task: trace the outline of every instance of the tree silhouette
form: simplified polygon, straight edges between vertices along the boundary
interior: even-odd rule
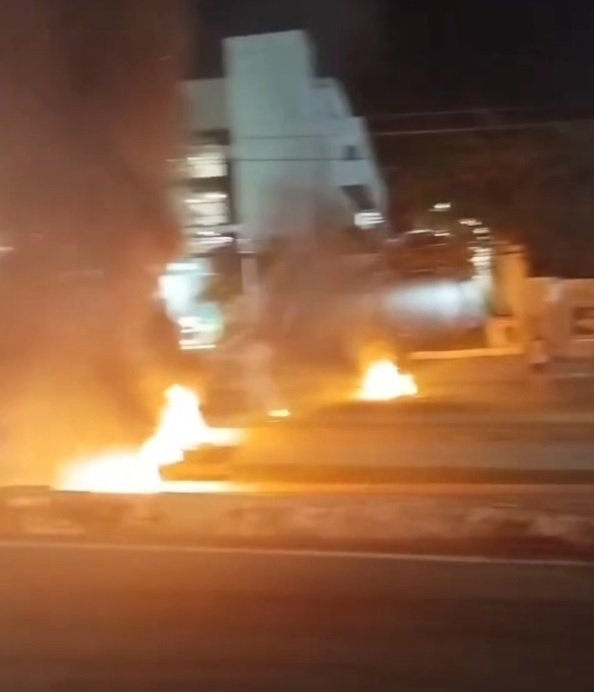
[[[413,222],[414,216],[442,198],[452,200],[460,215],[477,216],[493,227],[498,234],[526,244],[535,272],[567,276],[594,274],[594,125],[585,123],[527,131],[469,134],[452,137],[428,138],[420,143],[405,143],[402,147],[399,170],[394,180],[396,201],[395,210],[398,226],[405,228]]]

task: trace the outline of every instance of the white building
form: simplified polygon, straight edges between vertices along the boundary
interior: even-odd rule
[[[179,200],[186,234],[186,258],[172,264],[162,280],[162,292],[172,316],[180,323],[183,348],[207,347],[216,341],[222,329],[222,315],[217,305],[206,301],[202,292],[213,269],[206,253],[234,235],[249,249],[257,251],[277,236],[305,237],[315,231],[357,227],[367,234],[383,229],[387,203],[386,190],[378,169],[364,121],[352,114],[346,95],[337,80],[316,77],[313,51],[306,35],[299,31],[226,39],[223,44],[225,75],[222,79],[189,81],[182,85],[187,106],[188,154],[181,167]]]
[[[376,163],[364,120],[353,116],[346,96],[338,81],[328,78],[320,79],[315,74],[313,50],[306,35],[298,30],[281,33],[232,38],[223,41],[225,75],[223,79],[190,81],[184,84],[191,144],[185,173],[188,185],[185,200],[186,227],[189,238],[214,232],[232,230],[256,248],[271,237],[282,234],[302,234],[314,230],[322,231],[326,225],[371,227],[383,225],[386,211],[386,190]]]

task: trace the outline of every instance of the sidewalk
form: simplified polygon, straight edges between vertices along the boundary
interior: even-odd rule
[[[282,400],[293,416],[301,417],[319,409],[341,402],[354,400],[359,382],[358,377],[341,369],[324,366],[315,366],[300,364],[286,363],[278,366],[275,370],[276,381]],[[244,377],[237,363],[229,362],[228,372],[218,364],[220,375],[214,381],[206,400],[205,412],[216,419],[230,418],[235,419],[257,420],[264,417],[265,412],[252,410],[244,386]]]
[[[437,400],[445,399],[462,401],[502,408],[511,412],[520,411],[594,412],[594,380],[588,371],[558,366],[541,375],[531,373],[522,357],[510,355],[493,358],[439,359],[414,362],[413,367],[421,393]]]
[[[296,423],[306,424],[313,417],[328,423],[356,425],[389,425],[396,421],[413,423],[438,422],[445,424],[504,424],[581,425],[594,423],[594,383],[584,379],[565,379],[533,378],[523,370],[516,370],[516,376],[502,381],[463,379],[456,376],[461,368],[448,366],[437,370],[411,365],[420,391],[418,397],[385,403],[367,403],[357,401],[357,393],[361,385],[362,374],[349,372],[344,368],[315,365],[285,363],[277,369],[277,379],[282,396]],[[220,379],[212,390],[206,409],[216,420],[227,418],[252,421],[263,417],[263,412],[249,411],[240,374],[230,369],[227,377]]]

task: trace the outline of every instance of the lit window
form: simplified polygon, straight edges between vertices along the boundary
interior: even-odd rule
[[[384,220],[383,216],[380,212],[371,210],[357,212],[355,215],[355,224],[360,228],[366,229],[375,227],[382,224]]]
[[[225,149],[222,145],[202,145],[192,147],[187,158],[188,176],[192,178],[208,178],[223,177],[227,175],[227,165]]]
[[[228,197],[225,192],[192,192],[187,195],[186,200],[187,226],[217,226],[229,223],[229,210]]]

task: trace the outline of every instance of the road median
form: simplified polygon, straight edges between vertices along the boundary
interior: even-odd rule
[[[65,493],[39,494],[37,504],[5,507],[2,534],[34,539],[135,541],[174,545],[213,545],[297,547],[313,549],[349,549],[387,551],[458,553],[486,556],[579,558],[594,561],[594,488],[542,487],[528,491],[519,485],[503,489],[475,485],[471,492],[450,488],[431,493],[422,488],[402,487],[383,494],[303,492],[294,495],[220,486],[218,492],[190,493],[166,493],[150,497],[131,497]]]

